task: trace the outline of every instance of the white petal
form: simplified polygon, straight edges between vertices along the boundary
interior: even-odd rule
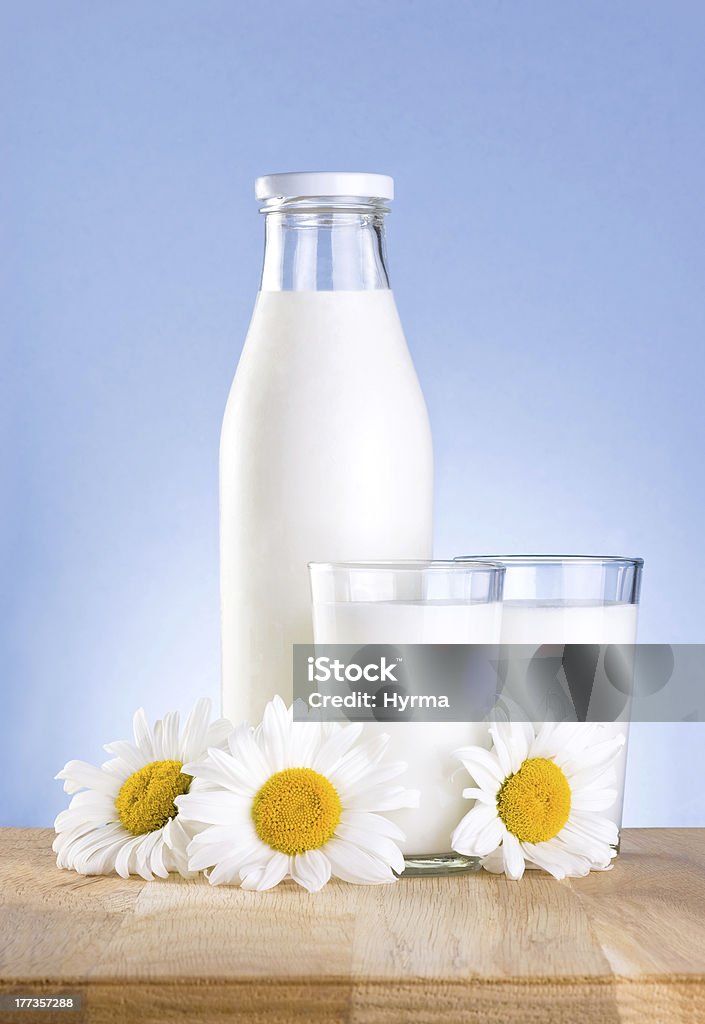
[[[341,822],[356,827],[384,836],[397,841],[404,841],[405,836],[402,830],[394,823],[382,816],[371,812],[361,811],[344,810],[341,815]]]
[[[70,850],[75,841],[90,832],[93,828],[86,828],[83,824],[72,829],[68,829],[56,834],[52,843],[52,850],[58,854],[57,859],[57,867],[64,868],[70,866],[67,859]]]
[[[100,769],[117,780],[120,787],[133,772],[129,765],[120,757],[116,757],[104,762]]]
[[[586,788],[595,788],[599,785],[600,788],[613,788],[616,781],[616,776],[614,763],[606,763],[608,764],[574,772],[567,776],[571,790],[574,793]]]
[[[601,734],[601,728],[596,723],[577,722],[579,723],[561,723],[556,726],[553,736],[555,751],[552,756],[560,768],[566,762],[577,755],[595,742]]]
[[[582,856],[589,860],[591,865],[606,866],[610,861],[614,852],[610,844],[601,842],[578,831],[567,823],[555,838],[557,843],[567,852]]]
[[[480,857],[486,856],[495,849],[507,834],[506,827],[499,817],[495,817],[484,826],[475,837],[473,854]]]
[[[241,871],[242,889],[262,891],[275,887],[289,872],[289,856],[279,852],[273,852],[265,865],[250,869],[245,872]]]
[[[163,760],[164,756],[162,752],[162,720],[157,720],[154,725],[152,737],[152,743],[155,760]]]
[[[232,884],[240,884],[242,872],[250,870],[258,865],[263,865],[268,859],[272,851],[257,839],[256,843],[245,843],[235,848],[218,850],[216,846],[212,847],[214,856],[210,861],[214,866],[211,871],[206,871],[206,876],[211,885]],[[189,866],[193,869],[192,855],[189,855]],[[203,858],[198,855],[199,860],[204,860],[205,852]],[[198,856],[194,853],[193,858]]]
[[[57,832],[52,844],[52,848],[57,852],[60,850],[66,850],[79,839],[89,835],[101,828],[105,828],[116,823],[88,823],[82,820],[77,824],[72,827],[63,829]]]
[[[138,748],[128,741],[114,741],[103,746],[107,753],[111,753],[124,762],[130,774],[141,769],[149,762]]]
[[[404,774],[408,767],[406,762],[390,762],[386,764],[369,764],[364,770],[360,770],[353,774],[345,768],[344,761],[340,761],[336,768],[332,769],[328,775],[329,780],[337,790],[343,802],[350,793],[388,782]]]
[[[528,758],[531,759],[545,757],[549,756],[548,752],[550,751],[550,757],[555,751],[555,745],[553,741],[553,735],[556,727],[555,723],[549,722],[544,722],[539,727],[529,749]]]
[[[55,830],[61,832],[84,826],[86,831],[93,827],[116,821],[118,817],[114,799],[91,790],[86,790],[74,795],[68,808],[58,814],[54,824]]]
[[[210,870],[205,871],[206,876],[210,884],[214,886],[223,885],[240,885],[240,873],[241,859],[240,861],[239,851],[236,852],[217,861],[214,867]],[[196,864],[193,857],[189,857],[189,867],[193,870],[202,870],[194,865]]]
[[[589,872],[589,861],[578,855],[571,854],[556,844],[553,839],[540,844],[523,843],[522,846],[526,857],[559,880],[568,877],[581,877]]]
[[[266,775],[255,775],[249,767],[226,751],[215,748],[210,748],[204,761],[193,763],[186,763],[183,768],[184,772],[199,780],[213,783],[219,788],[227,790],[241,797],[254,797],[257,791],[266,780]]]
[[[166,824],[163,831],[162,859],[167,872],[177,872],[184,877],[192,877],[194,873],[189,871],[188,864],[187,847],[191,837],[188,833],[180,824],[177,817]]]
[[[180,759],[184,762],[195,760],[201,758],[207,748],[206,740],[211,713],[212,704],[210,698],[202,698],[197,701],[189,715],[185,724],[183,734],[180,741],[182,754]]]
[[[528,722],[516,722],[504,723],[498,722],[491,725],[489,730],[495,744],[495,753],[499,762],[503,777],[517,772],[523,763],[527,759],[530,747],[535,738],[534,727]]]
[[[169,870],[177,870],[183,874],[188,872],[187,857],[187,849],[192,837],[190,830],[186,828],[177,816],[169,821],[162,830],[162,837],[164,845],[171,855],[169,858],[164,851],[165,864],[168,866],[174,864],[173,868],[169,867]]]
[[[216,791],[192,791],[188,793],[177,797],[175,801],[179,814],[186,821],[195,821],[215,825],[234,825],[243,817],[243,810],[247,803],[234,794],[224,790]]]
[[[161,840],[161,829],[148,833],[140,837],[142,841],[136,847],[134,851],[134,872],[143,878],[148,881],[152,881],[154,876],[151,865],[153,851],[155,847]]]
[[[80,809],[89,815],[93,813],[101,815],[107,813],[113,817],[109,820],[114,820],[116,816],[115,801],[112,796],[92,790],[82,790],[73,796],[69,805],[69,809]]]
[[[319,850],[311,850],[299,855],[294,855],[290,866],[292,879],[311,892],[317,892],[329,881],[332,869],[329,859]]]
[[[313,769],[327,776],[361,736],[363,728],[363,723],[356,723],[342,727],[325,741],[314,759],[312,765]]]
[[[245,828],[241,825],[234,826],[230,825],[220,826],[215,825],[208,826],[194,836],[189,844],[189,850],[194,851],[210,845],[216,845],[223,844],[233,849],[245,842],[249,842],[256,837],[256,832],[251,821]]]
[[[399,875],[404,871],[404,858],[399,848],[391,839],[341,822],[336,829],[335,833],[336,837],[354,844],[359,848],[374,855],[387,864]]]
[[[259,788],[275,771],[274,767],[270,765],[260,746],[255,739],[255,731],[246,724],[242,724],[231,733],[228,738],[228,748],[232,756],[241,766],[244,778],[251,778],[252,784]]]
[[[520,880],[524,873],[525,865],[525,861],[520,842],[512,833],[506,831],[502,843],[502,854],[505,873],[510,880]]]
[[[137,836],[126,840],[118,852],[115,861],[115,869],[118,875],[124,878],[128,878],[131,872],[130,865],[133,853],[141,842],[143,837]]]
[[[227,745],[227,740],[233,729],[232,723],[227,718],[221,718],[212,722],[208,727],[205,740],[204,749],[215,747],[223,750]]]
[[[365,735],[363,729],[363,737],[345,756],[345,763],[348,768],[359,761],[361,765],[376,764],[384,758],[390,741],[390,734],[382,733]]]
[[[495,874],[504,874],[505,870],[504,859],[501,846],[482,859],[482,867],[489,872]]]
[[[54,777],[58,780],[64,780],[64,790],[68,793],[75,793],[81,789],[91,789],[115,797],[119,791],[121,783],[118,778],[93,765],[81,760],[73,760],[68,762],[60,772]]]
[[[213,839],[200,845],[195,845],[197,837],[188,845],[188,863],[190,871],[198,871],[213,867],[209,879],[214,886],[223,882],[239,882],[241,868],[246,865],[266,859],[272,852],[257,839],[235,836],[231,841],[226,842]]]
[[[395,876],[390,868],[377,858],[363,850],[359,849],[356,845],[342,840],[332,839],[325,845],[325,852],[331,864],[333,874],[346,881],[356,884],[383,884],[395,881]]]
[[[572,809],[567,823],[575,829],[598,840],[615,846],[619,836],[619,831],[617,825],[606,817],[593,813],[587,812],[581,813]]]
[[[482,803],[488,804],[492,806],[496,806],[496,796],[494,796],[482,789],[471,787],[467,787],[462,792],[462,796],[467,799],[473,799]]]
[[[266,705],[260,730],[255,735],[258,742],[266,757],[271,773],[277,772],[289,767],[289,737],[292,717],[281,698],[277,696]]]
[[[152,738],[152,734],[147,721],[144,709],[140,708],[135,713],[133,719],[133,728],[135,743],[143,759],[143,765],[153,762],[155,758],[154,748]]]
[[[73,869],[84,875],[101,875],[113,873],[115,859],[124,841],[121,837],[116,839],[93,851],[81,864],[75,863]]]
[[[578,811],[603,811],[608,809],[615,803],[618,794],[616,789],[596,787],[597,788],[587,788],[571,794],[571,809]]]
[[[163,837],[163,829],[162,833],[154,844],[151,851],[150,864],[151,871],[159,878],[164,878],[168,877],[169,872],[164,862],[164,852],[166,848]]]
[[[497,758],[502,775],[506,777],[512,774],[514,770],[512,767],[512,757],[510,749],[511,727],[511,723],[506,723],[496,722],[489,725],[489,732],[493,742],[493,752]]]
[[[560,766],[570,781],[575,773],[581,772],[591,768],[595,769],[607,767],[615,762],[625,742],[624,736],[620,735],[605,741],[596,743],[578,753],[562,758]]]
[[[154,731],[155,735],[154,743],[155,750],[159,749],[157,756],[162,759],[176,760],[183,761],[181,746],[179,742],[179,734],[180,716],[177,711],[171,711],[165,715],[164,719],[156,723]]]
[[[402,787],[380,786],[368,789],[347,798],[347,807],[352,810],[377,812],[382,811],[395,810],[407,807],[414,808],[419,806],[419,791],[406,789]]]
[[[333,784],[344,790],[349,790],[358,780],[363,779],[376,768],[384,756],[389,742],[389,736],[384,734],[361,740],[339,760],[327,775]]]
[[[455,755],[462,763],[468,772],[479,786],[492,795],[496,794],[505,777],[502,772],[498,759],[495,754],[480,747],[467,747],[456,751]]]
[[[544,723],[539,730],[537,737],[531,745],[530,757],[535,758],[541,757],[556,760],[560,757],[568,757],[583,748],[585,742],[589,740],[594,731],[592,726],[587,723],[564,722],[562,723]]]
[[[476,804],[460,821],[451,838],[451,848],[465,855],[477,855],[475,844],[478,835],[492,820],[498,820],[496,807],[484,804]]]
[[[115,856],[128,835],[121,825],[114,823],[109,825],[99,827],[81,835],[76,835],[60,850],[57,859],[58,866],[72,869],[83,875],[102,874],[112,872]]]
[[[289,739],[290,744],[289,751],[290,766],[311,768],[322,741],[322,732],[319,722],[292,722]]]

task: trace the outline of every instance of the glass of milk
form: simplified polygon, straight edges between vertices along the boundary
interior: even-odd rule
[[[518,555],[467,556],[472,563],[478,556],[497,562],[505,567],[501,644],[536,645],[587,644],[633,645],[636,641],[638,609],[643,559],[606,556]],[[626,754],[626,741],[617,768],[618,799],[608,815],[621,828]],[[606,735],[621,733],[627,738],[628,724],[621,721],[603,724]]]
[[[313,563],[309,565],[313,605],[313,631],[316,644],[386,645],[391,644],[496,644],[500,641],[503,568],[486,561],[396,561]],[[439,874],[477,868],[477,860],[450,852],[450,835],[470,806],[461,793],[467,782],[451,754],[465,745],[487,741],[486,723],[409,721],[369,722],[364,726],[368,736],[380,731],[390,735],[388,759],[407,762],[409,771],[400,779],[405,786],[421,791],[419,808],[387,812],[407,836],[401,847],[409,874]]]

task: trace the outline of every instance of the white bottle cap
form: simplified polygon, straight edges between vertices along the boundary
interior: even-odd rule
[[[282,197],[355,196],[392,200],[394,196],[394,185],[393,178],[384,174],[353,172],[290,172],[262,176],[255,180],[255,195],[258,200]]]

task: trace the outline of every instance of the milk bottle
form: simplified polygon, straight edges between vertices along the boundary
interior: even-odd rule
[[[256,193],[265,216],[265,248],[261,286],[225,412],[220,445],[220,526],[223,713],[234,721],[258,722],[266,702],[277,692],[288,702],[292,696],[292,644],[313,641],[307,562],[355,559],[426,559],[432,555],[432,446],[426,407],[400,323],[386,268],[384,223],[394,182],[384,175],[349,173],[274,174],[257,180]]]

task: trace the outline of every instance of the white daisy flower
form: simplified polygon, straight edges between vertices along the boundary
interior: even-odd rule
[[[265,709],[262,723],[256,730],[244,724],[229,736],[229,753],[211,750],[203,762],[185,764],[184,770],[195,778],[191,792],[176,799],[180,819],[199,829],[189,846],[189,867],[193,870],[207,869],[211,884],[240,883],[244,889],[267,890],[288,876],[312,893],[323,888],[332,874],[348,882],[363,884],[389,883],[405,868],[397,842],[404,834],[379,812],[418,805],[418,793],[390,783],[406,769],[406,764],[383,762],[388,736],[378,736],[359,742],[363,724],[294,723],[291,711],[278,696]],[[202,790],[197,783],[209,784],[210,790]]]
[[[489,729],[494,748],[468,747],[455,752],[478,786],[463,790],[464,797],[476,800],[472,808],[459,823],[451,839],[452,848],[463,855],[482,858],[483,868],[519,880],[527,864],[544,869],[557,878],[586,875],[590,870],[605,870],[616,853],[618,827],[603,814],[616,800],[614,764],[625,741],[623,734],[606,739],[600,723],[545,723],[536,731],[530,723],[494,723]]]
[[[188,792],[192,778],[182,770],[184,762],[204,757],[208,748],[222,746],[232,726],[225,718],[210,723],[211,701],[205,698],[197,701],[180,735],[178,712],[170,712],[150,730],[143,708],[137,711],[133,719],[134,741],[117,741],[106,745],[104,750],[116,756],[99,767],[79,760],[69,761],[55,778],[63,780],[65,792],[74,794],[68,809],[58,815],[55,822],[56,837],[53,844],[58,866],[87,875],[104,874],[115,871],[124,878],[134,873],[150,881],[154,875],[165,877],[172,871],[188,874],[186,848],[193,834],[180,822],[174,802],[177,795]]]

